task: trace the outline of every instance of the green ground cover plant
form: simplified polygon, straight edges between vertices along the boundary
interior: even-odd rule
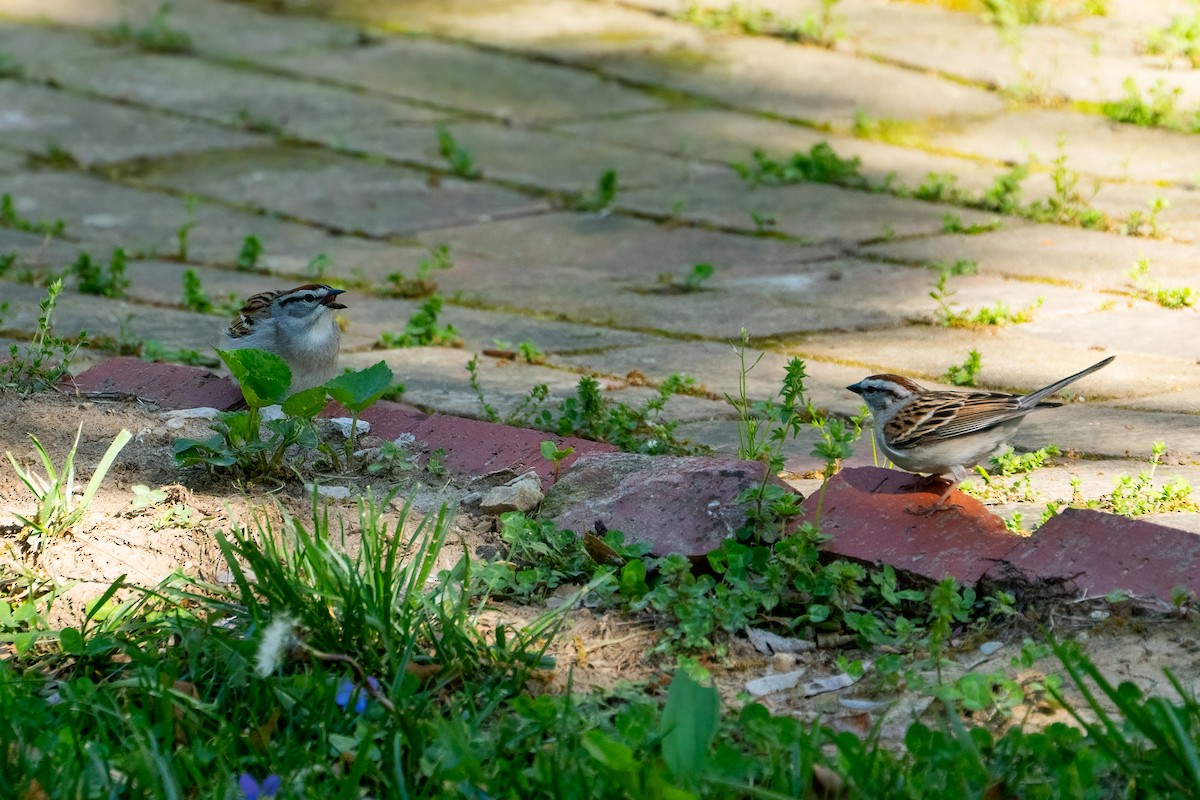
[[[612,444],[630,453],[689,455],[706,452],[707,448],[681,439],[674,433],[678,423],[662,418],[663,408],[672,396],[693,391],[695,380],[682,374],[672,374],[657,387],[655,394],[637,406],[606,398],[598,381],[590,376],[582,376],[577,385],[575,395],[551,402],[549,387],[544,383],[536,384],[508,414],[502,416],[488,400],[479,378],[477,353],[466,365],[471,385],[478,398],[484,418],[490,421],[526,427],[533,427],[563,436],[574,436]]]
[[[1175,309],[1194,307],[1200,299],[1200,292],[1189,286],[1165,287],[1150,277],[1151,266],[1148,259],[1142,258],[1137,261],[1133,268],[1126,272],[1136,296],[1156,303],[1164,308]]]
[[[289,394],[292,375],[287,363],[274,354],[255,349],[217,351],[240,386],[246,406],[244,410],[220,412],[210,427],[215,433],[204,439],[179,438],[174,443],[175,462],[182,467],[200,467],[244,481],[293,476],[304,481],[303,471],[317,454],[324,457],[329,467],[339,473],[352,471],[359,415],[383,396],[392,387],[394,376],[383,361],[361,371],[342,374],[319,386]],[[333,398],[351,413],[351,426],[340,453],[318,435],[315,420],[326,404],[327,398]],[[279,405],[281,416],[263,421],[263,409]]]
[[[0,390],[9,389],[24,392],[52,390],[69,373],[71,364],[80,349],[88,344],[87,330],[81,330],[75,338],[65,338],[55,333],[52,322],[52,316],[63,289],[63,282],[61,278],[52,281],[47,288],[47,295],[39,303],[39,313],[36,330],[28,343],[23,347],[17,344],[10,345],[7,360],[0,361]]]

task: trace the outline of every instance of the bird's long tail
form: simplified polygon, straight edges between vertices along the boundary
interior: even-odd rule
[[[1114,360],[1116,356],[1111,356],[1079,372],[1055,382],[1043,388],[1024,396],[1019,404],[1024,408],[1030,408],[1035,406],[1045,398],[1056,393],[1068,385],[1108,365]]]

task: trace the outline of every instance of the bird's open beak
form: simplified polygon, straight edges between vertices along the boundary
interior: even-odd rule
[[[320,301],[322,305],[332,309],[345,309],[347,306],[336,301],[337,296],[345,292],[344,290],[333,289]]]

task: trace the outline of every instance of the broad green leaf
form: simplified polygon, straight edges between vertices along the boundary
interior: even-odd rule
[[[592,729],[585,734],[582,741],[582,745],[595,760],[612,771],[619,773],[635,773],[639,767],[631,748],[596,729]]]
[[[380,361],[370,367],[357,372],[342,374],[328,381],[324,387],[331,397],[352,413],[359,413],[374,403],[391,387],[394,377],[392,372],[385,362]]]
[[[664,759],[673,776],[689,784],[703,771],[720,723],[720,697],[715,687],[701,685],[683,670],[676,671],[669,688],[660,726]]]
[[[282,403],[282,412],[289,417],[294,417],[306,419],[312,419],[325,408],[327,392],[323,386],[318,386],[293,394]]]
[[[549,460],[553,460],[558,453],[558,449],[553,441],[548,440],[540,442],[540,452],[543,458]]]
[[[78,655],[84,653],[84,641],[82,636],[78,630],[72,627],[68,627],[61,630],[59,635],[60,643],[63,653],[69,655]]]
[[[82,507],[86,509],[90,504],[98,491],[100,485],[117,456],[123,448],[132,438],[132,434],[126,429],[122,429],[110,445],[90,478],[81,501]]]
[[[271,353],[255,349],[242,349],[238,350],[217,350],[218,355],[224,361],[239,384],[248,406],[252,408],[261,408],[281,402],[292,380],[291,370],[283,359]]]

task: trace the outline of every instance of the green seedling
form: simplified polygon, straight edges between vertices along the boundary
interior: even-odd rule
[[[343,374],[331,379],[322,388],[335,401],[352,414],[350,433],[345,444],[345,456],[348,469],[351,465],[357,437],[359,420],[361,413],[383,397],[393,386],[394,374],[384,361],[380,361],[370,367],[360,371]]]
[[[440,154],[446,161],[452,174],[465,178],[479,178],[481,173],[474,164],[473,159],[469,151],[458,142],[448,128],[444,126],[437,126],[436,133]]]
[[[312,421],[325,405],[325,387],[317,387],[284,397],[292,379],[290,367],[277,355],[254,349],[217,351],[240,385],[247,408],[241,411],[220,412],[211,427],[216,433],[204,440],[181,438],[173,443],[176,464],[183,467],[202,466],[211,471],[227,471],[243,479],[255,479],[280,474],[285,468],[296,469],[283,458],[293,444],[309,449],[316,448],[318,441]],[[266,422],[265,427],[261,422],[262,408],[280,403],[284,417]],[[269,439],[262,438],[261,427],[267,428]]]
[[[597,213],[606,213],[615,200],[618,190],[618,177],[615,169],[608,169],[602,173],[597,182],[596,190],[589,195],[583,195],[575,199],[571,206],[578,211]]]
[[[756,233],[763,234],[770,228],[774,228],[778,223],[776,216],[772,214],[756,211],[750,211],[751,220],[755,227]]]
[[[54,389],[63,378],[68,375],[70,366],[79,349],[88,345],[87,331],[82,329],[73,341],[55,335],[51,319],[57,304],[57,300],[63,290],[62,278],[53,281],[47,288],[47,295],[39,303],[39,315],[35,332],[29,343],[24,349],[15,344],[10,346],[7,360],[0,363],[0,389],[15,389],[26,392]]]
[[[96,37],[104,44],[130,44],[145,52],[168,54],[185,54],[193,51],[193,44],[190,36],[185,32],[172,28],[167,19],[172,6],[168,3],[162,3],[146,25],[135,27],[125,19]]]
[[[22,539],[33,552],[40,552],[50,540],[67,534],[82,521],[102,482],[117,456],[132,437],[128,430],[122,430],[110,445],[90,478],[82,495],[78,500],[74,497],[75,469],[74,463],[82,430],[82,423],[61,468],[56,468],[52,459],[40,441],[34,435],[30,437],[44,470],[44,476],[22,467],[10,451],[6,454],[18,478],[34,496],[37,510],[30,518],[14,513],[14,517],[28,530],[22,532]]]
[[[195,213],[199,199],[193,195],[188,195],[185,200],[185,222],[175,231],[178,244],[177,251],[177,258],[181,261],[187,261],[189,252],[188,248],[190,233],[196,224]]]
[[[1184,478],[1178,477],[1160,486],[1154,486],[1155,472],[1166,450],[1165,441],[1153,442],[1149,468],[1135,476],[1123,475],[1118,478],[1112,493],[1105,497],[1084,502],[1087,507],[1104,509],[1128,517],[1135,517],[1153,513],[1200,510],[1200,506],[1193,497],[1190,485]]]
[[[77,277],[77,289],[82,293],[115,298],[124,296],[129,284],[127,273],[127,258],[125,250],[118,248],[113,251],[107,268],[93,262],[89,254],[83,252],[68,270]]]
[[[0,52],[0,80],[7,79],[15,79],[23,77],[24,73],[24,66],[19,62],[9,53]]]
[[[681,282],[672,273],[660,273],[659,282],[665,291],[677,293],[692,293],[706,290],[704,284],[712,277],[715,271],[711,264],[703,263],[697,263]]]
[[[244,238],[240,251],[236,260],[236,265],[237,269],[247,271],[254,270],[256,267],[264,249],[261,241],[256,235],[249,235]]]
[[[461,347],[462,341],[456,328],[452,325],[439,326],[439,317],[443,304],[443,300],[440,295],[432,294],[424,301],[418,311],[410,318],[403,332],[399,334],[384,332],[376,342],[376,348],[383,349],[429,346]]]
[[[941,379],[956,386],[969,387],[978,387],[978,376],[981,366],[981,355],[976,349],[970,350],[966,359],[961,365],[953,365],[942,375]]]
[[[1135,266],[1125,273],[1131,282],[1135,295],[1169,309],[1178,309],[1196,306],[1200,298],[1200,291],[1187,286],[1177,287],[1165,287],[1150,278],[1150,264],[1148,259],[1142,258],[1136,262]]]
[[[386,278],[390,285],[385,289],[390,296],[405,298],[421,298],[434,294],[438,289],[438,283],[430,277],[436,272],[451,269],[455,264],[448,244],[441,244],[429,251],[429,255],[420,260],[414,277],[407,277],[401,272],[390,273]]]
[[[574,453],[574,447],[568,446],[564,448],[558,448],[553,441],[546,440],[540,443],[540,452],[543,458],[552,462],[553,466],[552,482],[557,482],[561,466],[562,461]]]
[[[1190,16],[1179,15],[1173,16],[1169,25],[1163,28],[1155,28],[1148,31],[1143,47],[1144,52],[1153,55],[1162,55],[1168,65],[1180,58],[1188,60],[1193,68],[1200,67],[1200,11]]]
[[[65,230],[65,223],[62,219],[52,222],[28,220],[16,211],[14,200],[10,194],[4,193],[0,198],[0,226],[35,234],[49,236],[56,236],[62,234]]]
[[[781,185],[804,182],[825,183],[861,189],[870,188],[867,179],[860,172],[861,160],[856,157],[842,159],[827,142],[822,141],[812,146],[808,153],[796,152],[787,161],[777,161],[767,156],[762,149],[752,150],[752,163],[735,163],[731,165],[750,186],[769,185]]]
[[[1170,86],[1163,81],[1156,82],[1144,95],[1133,78],[1127,78],[1123,86],[1125,94],[1120,100],[1105,102],[1101,109],[1107,117],[1117,122],[1140,126],[1195,133],[1200,130],[1200,109],[1184,110],[1179,107],[1180,88]]]

